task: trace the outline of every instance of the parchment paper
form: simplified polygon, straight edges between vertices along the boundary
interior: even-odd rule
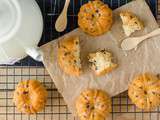
[[[145,41],[140,45],[136,51],[134,50],[127,52],[122,51],[119,47],[119,42],[125,38],[122,28],[122,24],[119,15],[120,12],[126,10],[131,11],[137,15],[140,19],[144,21],[145,27],[144,31],[138,31],[131,36],[137,36],[145,34],[159,27],[151,12],[147,4],[142,0],[137,0],[123,6],[113,11],[114,17],[114,24],[110,32],[98,37],[92,37],[86,34],[79,29],[78,28],[67,34],[41,47],[44,54],[44,63],[55,84],[59,91],[62,95],[72,113],[76,114],[75,107],[75,101],[77,97],[84,89],[89,88],[96,88],[104,90],[110,94],[110,96],[114,96],[128,89],[128,83],[132,80],[134,76],[140,73],[147,72],[160,73],[160,65],[159,67],[160,61],[160,36]],[[57,43],[59,39],[63,39],[65,37],[74,35],[80,35],[81,51],[81,56],[84,73],[80,77],[76,77],[65,74],[59,67],[57,63]],[[114,55],[118,62],[119,67],[107,75],[98,77],[93,74],[92,70],[89,69],[87,63],[87,57],[88,53],[98,50],[99,49],[109,49]]]

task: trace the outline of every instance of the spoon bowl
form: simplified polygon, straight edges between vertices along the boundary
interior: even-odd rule
[[[153,31],[145,35],[138,37],[131,37],[127,38],[122,41],[121,46],[122,50],[130,50],[136,48],[139,43],[140,45],[140,43],[148,38],[159,35],[160,33],[160,28],[158,28]]]

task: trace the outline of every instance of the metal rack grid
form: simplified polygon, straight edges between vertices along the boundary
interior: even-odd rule
[[[62,97],[58,92],[55,86],[45,68],[39,66],[40,64],[33,61],[29,58],[18,63],[14,66],[6,66],[0,67],[0,120],[76,120],[69,111],[67,106],[64,101]],[[45,85],[47,89],[49,94],[47,103],[45,109],[41,112],[34,115],[29,116],[24,114],[17,111],[12,101],[12,95],[15,88],[18,82],[22,80],[26,80],[27,79],[36,79],[41,81]],[[64,0],[36,0],[40,7],[42,11],[45,25],[43,34],[42,39],[39,45],[45,44],[45,43],[66,33],[77,27],[77,13],[80,6],[89,0],[71,0],[70,8],[68,12],[68,18],[71,24],[69,24],[66,31],[62,33],[56,32],[54,28],[54,23],[59,14],[62,9],[64,4]],[[111,120],[160,120],[160,107],[154,110],[149,112],[143,111],[135,107],[128,98],[126,92],[112,98],[112,112],[111,117],[110,115]],[[131,0],[103,0],[109,4],[112,9],[117,8],[117,7]],[[153,4],[157,2],[154,0],[150,0],[150,4],[155,5]],[[155,9],[152,9],[154,14],[156,15]],[[157,6],[152,6],[155,8]]]
[[[1,68],[0,71],[0,120],[76,120],[69,111],[62,97],[58,92],[55,86],[47,72],[44,68],[40,67],[12,67],[8,67],[6,68]],[[40,112],[35,115],[31,115],[29,116],[22,113],[18,112],[12,101],[12,98],[13,92],[18,82],[22,80],[26,80],[27,79],[37,79],[41,81],[45,86],[47,89],[49,94],[47,103],[45,109],[41,112]],[[135,107],[128,98],[126,92],[112,98],[112,112],[111,117],[110,115],[111,120],[160,120],[160,108],[158,108],[152,111],[146,112],[148,111],[143,111]]]

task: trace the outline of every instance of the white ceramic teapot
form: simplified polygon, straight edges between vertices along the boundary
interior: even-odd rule
[[[41,12],[35,0],[0,0],[0,64],[12,64],[19,60],[23,58],[28,54],[32,56],[34,58],[40,61],[41,61],[40,53],[37,48],[37,45],[41,37],[43,28],[43,21]]]

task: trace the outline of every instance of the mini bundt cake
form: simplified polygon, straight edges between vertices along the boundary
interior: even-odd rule
[[[66,73],[70,75],[80,76],[78,75],[80,75],[82,71],[81,67],[80,52],[80,44],[79,37],[77,36],[72,36],[70,37],[69,37],[59,41],[58,46],[58,62],[61,69]]]
[[[120,15],[123,25],[122,25],[124,32],[126,36],[129,36],[134,32],[138,30],[142,30],[143,28],[144,27],[142,22],[137,16],[130,12],[124,11],[126,12],[121,12]]]
[[[105,119],[109,114],[111,111],[111,99],[108,95],[108,94],[101,90],[93,89],[88,89],[84,91],[83,91],[80,95],[76,101],[76,107],[77,113],[80,119],[81,120],[105,120]]]
[[[160,105],[160,80],[155,76],[151,74],[147,73],[143,74],[142,74],[138,76],[133,80],[129,86],[128,93],[129,97],[131,100],[138,108],[146,110],[150,110],[155,108],[156,107]]]
[[[90,65],[90,68],[95,71],[96,75],[103,75],[110,72],[118,66],[117,64],[113,63],[112,56],[113,55],[109,52],[105,50],[102,50],[94,53],[90,53],[88,56],[89,61]]]
[[[82,6],[80,9],[80,10],[78,14],[78,24],[81,29],[85,32],[93,36],[97,36],[102,34],[110,30],[110,29],[112,25],[112,10],[107,6],[109,5],[104,4],[102,1],[98,0],[93,0],[95,1],[90,1]]]
[[[26,80],[28,81],[23,81],[18,84],[15,91],[14,90],[13,102],[14,102],[16,106],[19,111],[27,114],[33,114],[38,112],[42,110],[45,106],[45,105],[47,98],[47,93],[46,89],[42,86],[40,82],[36,80]]]

